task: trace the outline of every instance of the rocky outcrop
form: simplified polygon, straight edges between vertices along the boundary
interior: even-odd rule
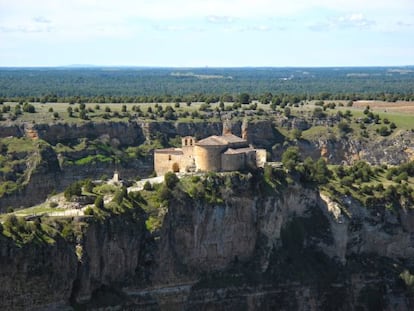
[[[0,211],[4,212],[7,207],[11,207],[15,208],[25,206],[29,206],[37,204],[43,201],[52,191],[57,190],[57,187],[60,183],[61,170],[55,153],[49,145],[43,143],[38,145],[37,149],[33,155],[26,155],[27,159],[25,171],[25,180],[18,191],[4,196],[0,200]]]
[[[73,291],[71,294],[72,304],[77,304],[90,301],[93,295],[100,291],[119,291],[124,287],[134,285],[144,285],[148,280],[148,265],[153,259],[149,251],[152,246],[151,237],[145,228],[144,215],[139,213],[134,215],[136,211],[119,216],[116,216],[108,219],[103,223],[94,222],[90,224],[81,239],[77,247],[81,254],[77,271],[77,277],[74,283]]]
[[[0,235],[0,248],[1,252],[0,261],[1,266],[0,271],[0,278],[2,285],[0,288],[0,294],[3,310],[56,310],[68,304],[68,297],[70,297],[72,290],[72,285],[75,279],[78,262],[77,258],[72,246],[67,243],[63,239],[58,237],[53,244],[43,243],[30,243],[19,246],[12,240]]]
[[[400,275],[404,270],[414,268],[413,255],[414,245],[409,232],[405,229],[413,216],[406,209],[404,226],[398,216],[385,210],[369,210],[351,198],[346,197],[333,201],[314,190],[291,185],[278,194],[262,195],[254,178],[240,180],[234,176],[231,180],[233,192],[225,194],[223,203],[208,204],[204,201],[194,200],[177,191],[166,216],[160,238],[155,269],[152,280],[155,286],[149,289],[131,292],[131,297],[140,305],[145,298],[149,307],[155,300],[162,309],[187,310],[237,310],[241,309],[258,310],[272,309],[276,306],[282,310],[359,310],[409,310],[414,306],[410,294]]]
[[[19,124],[13,123],[15,122],[10,122],[5,124],[2,122],[3,123],[0,127],[0,138],[11,137],[9,136],[18,137],[22,137],[25,135],[24,126]]]
[[[93,306],[97,306],[104,301],[107,305],[118,301],[119,297],[116,293],[121,291],[122,287],[133,284],[137,286],[145,285],[148,280],[145,268],[152,259],[148,251],[152,244],[151,238],[145,228],[143,213],[136,211],[118,216],[114,216],[104,221],[100,222],[89,219],[74,219],[72,225],[83,232],[75,239],[71,238],[63,239],[60,235],[56,235],[53,242],[33,241],[20,245],[11,239],[0,236],[1,265],[0,272],[2,310],[61,310],[95,298]],[[102,298],[106,294],[108,299]]]
[[[109,136],[110,139],[117,139],[121,145],[138,145],[144,141],[144,138],[141,126],[135,122],[88,122],[87,123],[75,124],[60,123],[52,124],[37,124],[32,128],[37,131],[39,138],[44,140],[53,145],[59,143],[63,143],[81,138],[86,138],[91,140],[96,139],[102,136]]]
[[[352,198],[346,196],[333,199],[319,193],[317,189],[307,188],[297,184],[282,184],[271,190],[260,175],[229,174],[205,176],[206,187],[214,196],[191,196],[178,186],[172,190],[163,224],[155,240],[144,227],[145,215],[137,209],[99,221],[86,221],[81,234],[74,240],[57,239],[54,245],[27,245],[20,249],[8,239],[2,238],[2,259],[8,270],[1,268],[0,281],[10,285],[14,292],[3,289],[0,295],[5,295],[8,309],[24,309],[30,302],[33,307],[46,308],[63,304],[92,309],[107,306],[117,306],[122,309],[160,310],[270,310],[275,308],[287,310],[411,310],[414,306],[411,292],[410,273],[414,268],[414,244],[411,237],[414,214],[410,208],[395,212],[379,206],[368,209]],[[33,279],[29,267],[36,263],[39,267]],[[48,296],[49,286],[53,283],[57,290]],[[46,285],[35,288],[33,280]],[[12,284],[12,278],[17,280],[18,287]],[[39,300],[44,291],[47,299]],[[60,283],[56,286],[55,271]]]

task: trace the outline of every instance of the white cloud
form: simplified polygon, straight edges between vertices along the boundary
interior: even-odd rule
[[[48,19],[42,16],[36,16],[38,17],[34,17],[33,20],[33,21],[37,23],[41,23],[48,24],[52,22]]]
[[[233,26],[224,28],[224,31],[229,32],[266,32],[271,30],[272,29],[270,26],[264,25],[248,25],[244,26]]]
[[[347,28],[349,27],[353,28],[354,27],[362,29],[363,28],[367,28],[375,24],[377,22],[367,19],[363,14],[359,13],[355,13],[353,14],[339,17],[335,22],[334,20],[334,25],[336,24],[337,27],[343,27]]]
[[[412,23],[408,23],[404,21],[399,21],[395,24],[399,27],[407,28],[412,27],[414,26],[414,24]]]
[[[315,13],[320,11],[329,12],[340,17],[312,24],[309,28],[315,30],[350,28],[357,28],[364,29],[375,26],[373,20],[384,21],[376,16],[384,16],[391,10],[395,15],[394,26],[398,20],[404,20],[403,14],[414,11],[414,2],[410,0],[294,0],[285,1],[279,0],[116,0],[20,0],[16,1],[0,0],[0,28],[2,32],[26,33],[45,32],[58,34],[62,36],[84,37],[96,35],[101,36],[115,36],[117,31],[119,36],[126,36],[135,34],[152,25],[160,25],[169,24],[173,26],[157,26],[159,30],[171,31],[202,30],[206,23],[228,25],[227,29],[233,31],[265,31],[272,30],[269,26],[260,24],[272,18],[293,18],[298,17],[298,21],[302,21],[301,16],[312,17]],[[362,14],[369,12],[369,19]],[[362,12],[355,14],[349,14],[349,12]],[[273,25],[272,29],[280,28]],[[257,26],[248,26],[253,24]]]
[[[158,31],[165,32],[163,31],[172,32],[182,32],[187,31],[196,32],[200,32],[205,31],[205,29],[200,27],[196,27],[180,25],[154,25],[153,28]]]
[[[97,19],[101,14],[110,15],[112,19],[130,17],[137,17],[151,19],[164,19],[198,18],[207,16],[220,17],[252,18],[257,17],[287,16],[308,10],[322,8],[342,12],[386,9],[414,10],[412,0],[335,0],[291,0],[287,1],[275,0],[161,0],[116,0],[99,0],[23,0],[15,1],[5,0],[0,0],[0,11],[16,15],[47,16],[71,16],[78,22],[82,21],[77,14],[82,18]]]
[[[218,24],[224,24],[233,23],[236,19],[233,17],[229,16],[225,16],[209,15],[211,16],[207,16],[206,19],[209,23]]]
[[[377,23],[373,20],[368,19],[361,13],[354,13],[350,14],[333,18],[330,18],[324,21],[319,22],[311,24],[308,28],[315,31],[324,31],[346,29],[354,28],[361,29],[369,29]]]

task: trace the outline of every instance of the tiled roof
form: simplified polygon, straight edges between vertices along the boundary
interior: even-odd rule
[[[229,143],[245,143],[246,141],[246,140],[239,137],[235,135],[231,134],[227,134],[219,137],[223,138],[222,139]]]
[[[250,147],[246,147],[248,148],[242,148],[234,149],[230,148],[223,154],[237,154],[248,153],[254,151],[255,151],[255,149]]]
[[[227,135],[218,136],[214,135],[206,138],[197,142],[196,144],[198,145],[205,146],[225,146],[232,143],[248,143],[243,139],[235,135],[231,134],[225,134]]]
[[[197,142],[196,145],[207,146],[219,146],[223,145],[224,146],[228,144],[228,143],[225,139],[224,141],[221,137],[223,136],[218,136],[214,135],[209,137],[208,137]]]

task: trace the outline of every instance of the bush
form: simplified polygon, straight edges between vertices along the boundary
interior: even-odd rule
[[[313,111],[312,116],[315,118],[322,118],[326,117],[326,115],[323,111],[323,109],[319,107],[315,107]]]
[[[35,107],[33,105],[26,103],[23,106],[23,111],[26,112],[31,113],[35,113],[36,111],[35,112]]]
[[[353,182],[353,178],[349,176],[347,176],[343,177],[340,181],[340,183],[341,185],[349,187],[352,186]]]
[[[297,147],[289,147],[282,155],[282,162],[285,168],[289,170],[293,170],[299,162],[300,160],[299,152],[299,148]]]
[[[382,136],[387,136],[391,134],[391,131],[385,126],[383,126],[378,129],[377,130],[378,134]]]
[[[150,191],[154,190],[153,189],[153,188],[152,184],[148,181],[147,180],[143,186],[143,190]]]
[[[99,195],[100,196],[97,196],[94,202],[95,207],[97,207],[99,209],[103,209],[104,207],[104,203],[103,196]]]
[[[169,201],[173,196],[171,191],[165,184],[161,186],[158,191],[158,194],[160,201]]]
[[[94,215],[94,211],[93,208],[89,207],[87,207],[84,211],[84,215],[88,215],[90,216]]]
[[[118,205],[122,203],[123,199],[127,197],[127,191],[126,187],[123,187],[121,190],[116,192],[114,198],[113,196],[112,202],[117,203]]]
[[[49,207],[54,208],[56,208],[58,205],[58,203],[53,201],[49,203]]]
[[[338,124],[338,128],[341,134],[346,134],[352,131],[352,129],[348,123],[343,121],[342,121]]]
[[[179,180],[175,173],[171,172],[167,172],[164,177],[164,181],[166,186],[168,189],[172,189],[176,186],[179,181]]]
[[[94,185],[91,180],[92,179],[86,179],[84,182],[84,190],[85,192],[89,192],[89,193],[93,192],[93,189]]]
[[[64,192],[64,198],[65,196],[66,200],[70,200],[72,197],[73,196],[80,196],[82,193],[82,186],[80,182],[75,182],[66,188]]]

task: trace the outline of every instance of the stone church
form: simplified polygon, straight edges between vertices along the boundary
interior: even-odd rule
[[[214,135],[198,141],[192,136],[182,137],[182,148],[176,148],[156,149],[154,152],[154,168],[157,176],[161,176],[168,172],[209,172],[232,171],[243,170],[248,168],[263,167],[266,161],[266,149],[256,149],[248,143],[247,134],[247,123],[243,123],[242,128],[242,138],[231,133],[230,127],[226,122],[223,126],[223,132],[221,136]]]

